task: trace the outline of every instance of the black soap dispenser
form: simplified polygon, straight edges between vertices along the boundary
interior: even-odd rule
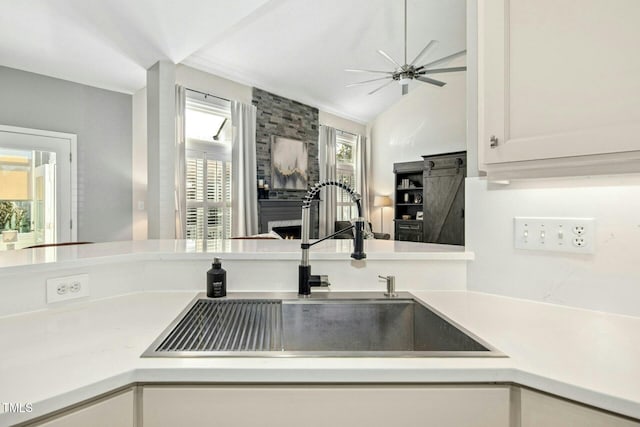
[[[221,261],[219,258],[214,258],[214,263],[213,261],[212,267],[207,273],[207,296],[213,298],[217,298],[226,296],[226,272],[223,268],[222,270]]]

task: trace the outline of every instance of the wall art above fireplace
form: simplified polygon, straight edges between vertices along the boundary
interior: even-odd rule
[[[301,190],[306,190],[308,186],[308,169],[309,157],[307,144],[303,141],[276,136],[272,136],[271,143],[271,163],[272,169],[271,173],[272,189]]]

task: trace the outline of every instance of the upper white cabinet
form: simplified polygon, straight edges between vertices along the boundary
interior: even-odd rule
[[[589,173],[640,171],[640,24],[640,0],[478,0],[479,103],[479,149],[480,169],[488,171],[489,175],[516,175],[525,171],[527,176],[546,176]]]

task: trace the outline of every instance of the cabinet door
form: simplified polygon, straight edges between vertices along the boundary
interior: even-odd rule
[[[520,427],[581,427],[585,426],[594,427],[640,427],[639,423],[620,417],[594,409],[539,393],[526,389],[522,389],[520,399],[521,422]]]
[[[479,2],[479,80],[480,154],[485,165],[524,161],[640,151],[640,56],[637,52],[640,41],[640,2],[636,0],[485,0]]]
[[[134,391],[131,389],[113,396],[108,397],[62,414],[34,425],[40,427],[134,427]]]
[[[346,386],[191,386],[187,387],[169,386],[146,386],[143,392],[143,417],[144,427],[207,426],[276,426],[285,427],[356,426],[379,427],[402,426],[427,426],[450,427],[468,426],[481,427],[509,427],[509,388],[505,386]]]

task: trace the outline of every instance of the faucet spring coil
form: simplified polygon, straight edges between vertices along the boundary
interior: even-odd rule
[[[361,196],[357,193],[350,187],[342,182],[334,181],[324,181],[326,182],[317,183],[307,191],[307,193],[303,201],[302,209],[309,209],[311,205],[312,201],[316,195],[323,187],[328,186],[336,186],[346,191],[349,195],[354,203],[359,203],[361,200]]]

